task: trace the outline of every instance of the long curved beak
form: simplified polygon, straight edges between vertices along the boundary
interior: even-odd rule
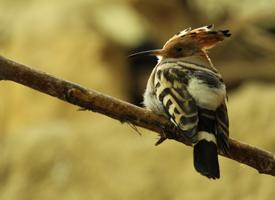
[[[154,50],[151,50],[143,51],[135,53],[129,55],[128,58],[130,57],[141,56],[156,56],[161,55],[162,51],[162,49],[158,49]]]

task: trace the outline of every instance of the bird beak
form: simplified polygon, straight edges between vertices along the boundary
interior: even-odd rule
[[[162,51],[164,50],[161,49],[157,49],[155,50],[151,50],[143,51],[135,53],[129,55],[128,57],[143,56],[157,56],[162,55]]]

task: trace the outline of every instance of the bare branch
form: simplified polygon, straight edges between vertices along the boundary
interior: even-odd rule
[[[12,61],[0,56],[0,80],[6,80],[13,81],[47,94],[58,98],[64,101],[92,111],[100,113],[120,121],[129,123],[157,132],[161,134],[166,133],[167,138],[176,140],[177,141],[189,145],[184,139],[175,134],[176,130],[170,122],[163,117],[157,115],[149,111],[125,102],[79,85],[53,76]],[[275,176],[275,156],[271,153],[233,139],[230,139],[230,155],[222,155],[226,157],[247,165],[256,169],[258,172]]]

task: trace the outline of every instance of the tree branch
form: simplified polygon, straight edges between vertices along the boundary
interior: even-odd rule
[[[100,93],[94,90],[89,89],[74,83],[64,80],[15,62],[0,56],[0,80],[6,80],[13,81],[60,99],[71,104],[73,104],[85,109],[100,113],[120,121],[129,123],[163,134],[164,131],[168,138],[189,145],[191,145],[176,134],[175,128],[168,120],[149,111],[109,96]],[[275,176],[275,156],[271,153],[233,139],[230,139],[230,155],[222,155],[226,157],[247,165],[256,169],[258,172]]]

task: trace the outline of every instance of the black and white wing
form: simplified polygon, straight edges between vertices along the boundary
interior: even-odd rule
[[[186,89],[188,80],[188,75],[189,71],[180,67],[176,67],[161,68],[157,70],[155,80],[156,95],[158,100],[162,103],[164,110],[172,123],[174,123],[176,127],[178,127],[183,136],[190,140],[190,142],[195,143],[197,140],[197,136],[198,114],[198,109],[195,101]]]

